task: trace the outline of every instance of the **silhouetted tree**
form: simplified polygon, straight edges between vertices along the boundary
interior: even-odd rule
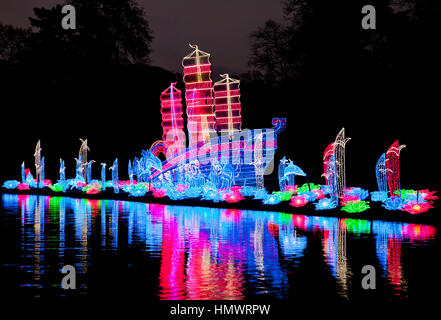
[[[0,23],[0,60],[5,61],[11,63],[16,63],[19,55],[23,50],[25,45],[25,39],[29,37],[31,33],[30,29],[25,29],[14,27],[10,25],[4,25]]]
[[[282,81],[290,76],[293,70],[290,67],[288,60],[289,59],[288,54],[289,53],[287,44],[289,39],[289,35],[287,30],[283,25],[272,20],[268,20],[263,28],[260,28],[251,35],[254,40],[252,47],[249,63],[252,68],[253,77],[262,78],[269,81]]]
[[[62,6],[58,5],[50,9],[38,8],[34,9],[36,18],[30,18],[32,27],[37,29],[33,40],[34,46],[43,50],[48,47],[52,50],[55,45],[55,53],[49,54],[52,58],[55,54],[63,57],[63,62],[75,55],[79,58],[96,63],[126,64],[133,63],[148,63],[151,50],[152,32],[146,19],[142,8],[133,0],[96,0],[92,1],[82,0],[68,1],[75,7],[77,18],[77,30],[65,30],[61,28],[62,15],[61,10]]]
[[[422,65],[426,65],[429,57],[436,61],[434,52],[440,52],[435,45],[441,19],[440,4],[430,0],[391,0],[387,1],[375,0],[368,2],[376,8],[377,16],[377,30],[362,30],[361,25],[361,8],[368,3],[361,1],[352,1],[288,0],[283,3],[284,19],[281,23],[270,21],[250,35],[253,41],[249,62],[251,75],[256,79],[261,79],[277,84],[295,79],[327,82],[339,79],[367,81],[402,81],[419,70]]]

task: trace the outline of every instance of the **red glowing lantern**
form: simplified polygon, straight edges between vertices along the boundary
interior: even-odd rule
[[[326,183],[327,186],[328,184],[328,179],[329,175],[328,170],[328,163],[330,159],[334,154],[334,143],[330,143],[326,148],[324,152],[323,161],[324,171],[324,175]]]
[[[97,184],[98,185],[90,185],[86,192],[88,194],[96,194],[100,193],[101,187],[101,186]]]
[[[403,206],[402,210],[405,211],[406,211],[412,214],[418,214],[423,213],[427,211],[431,208],[433,208],[433,207],[430,202],[422,202],[412,201]]]
[[[240,192],[231,192],[223,195],[222,198],[229,203],[236,203],[244,199],[245,199]]]
[[[301,207],[305,206],[308,202],[303,196],[296,196],[292,198],[291,197],[290,205],[294,207]]]
[[[24,183],[20,183],[17,187],[18,190],[30,190],[29,185]]]
[[[386,154],[386,166],[387,180],[390,192],[391,197],[396,196],[395,191],[400,190],[401,188],[400,179],[399,158],[401,150],[406,146],[404,145],[399,146],[399,142],[397,139],[389,148]]]
[[[424,198],[426,200],[434,200],[439,199],[438,196],[433,195],[438,191],[430,191],[427,189],[423,189],[425,190],[420,190],[419,193],[423,199]]]
[[[168,88],[161,93],[161,107],[163,135],[162,138],[164,142],[165,152],[167,158],[173,157],[175,155],[180,153],[185,150],[186,138],[184,130],[183,132],[184,125],[184,121],[182,116],[183,112],[181,93],[182,92],[175,87],[176,83],[172,83]]]
[[[224,78],[214,84],[214,90],[216,125],[217,131],[221,134],[226,134],[230,135],[241,130],[241,115],[240,92],[239,88],[240,84],[240,81],[229,77],[228,73],[220,76]]]
[[[211,67],[210,58],[210,54],[199,50],[197,45],[189,45],[195,50],[183,58],[182,64],[184,68],[184,75],[183,79],[185,83],[187,112],[187,122],[189,137],[189,145],[208,140],[211,134],[215,134],[215,124],[214,103],[212,93]]]
[[[153,192],[153,197],[158,198],[162,198],[166,196],[166,190],[164,189],[154,189]]]

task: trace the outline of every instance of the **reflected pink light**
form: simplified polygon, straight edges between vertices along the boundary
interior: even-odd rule
[[[396,287],[397,291],[402,291],[401,283],[402,277],[401,254],[401,241],[394,239],[388,239],[387,254],[387,267],[392,286],[393,285]]]
[[[179,231],[179,224],[172,218],[163,221],[161,260],[159,283],[160,289],[159,297],[162,299],[172,300],[183,299],[186,291],[185,284],[185,274],[184,269],[185,259],[183,247],[183,241]]]
[[[409,224],[402,227],[402,235],[407,237],[412,241],[422,241],[432,239],[434,238],[438,230],[434,227],[429,225]]]
[[[221,210],[221,214],[222,218],[229,221],[233,220],[234,222],[238,222],[241,220],[242,216],[242,210],[238,209],[228,209],[224,210]]]
[[[293,222],[295,227],[305,231],[307,230],[308,219],[306,216],[300,215],[292,215],[292,222]]]
[[[406,211],[412,214],[420,214],[426,212],[433,207],[431,204],[431,202],[423,202],[423,203],[415,201],[413,201],[404,205],[402,209],[400,210]]]

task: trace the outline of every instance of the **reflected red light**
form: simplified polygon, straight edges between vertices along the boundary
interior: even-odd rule
[[[411,241],[422,241],[432,239],[434,238],[438,230],[434,227],[429,225],[409,224],[402,227],[402,232],[403,236],[407,236]]]

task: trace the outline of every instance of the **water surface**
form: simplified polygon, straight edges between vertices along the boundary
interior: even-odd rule
[[[417,224],[328,217],[305,216],[273,212],[161,205],[111,200],[92,200],[44,196],[3,194],[1,215],[2,239],[2,288],[17,297],[48,298],[73,295],[78,297],[142,295],[149,299],[229,299],[240,300],[249,297],[265,297],[279,299],[303,298],[334,301],[348,301],[367,298],[385,301],[404,301],[429,294],[424,290],[436,276],[435,259],[437,254],[438,232],[435,226]],[[375,294],[361,289],[361,270],[364,265],[373,265],[378,273]],[[68,291],[60,288],[62,276],[60,270],[64,265],[74,265],[77,275],[77,289]]]

